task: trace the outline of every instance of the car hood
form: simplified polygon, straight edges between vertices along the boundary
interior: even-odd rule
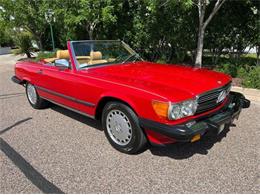
[[[132,87],[152,93],[158,95],[167,99],[171,101],[181,101],[195,96],[210,90],[221,87],[225,85],[231,81],[231,77],[222,73],[212,71],[205,69],[201,69],[189,67],[182,65],[162,64],[147,62],[136,62],[132,63],[120,64],[104,66],[90,68],[87,70],[89,74],[102,79],[107,80]]]

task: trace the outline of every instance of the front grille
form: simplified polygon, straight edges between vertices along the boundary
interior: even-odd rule
[[[198,105],[197,109],[196,114],[200,114],[201,113],[206,112],[215,108],[219,106],[224,100],[221,100],[223,101],[217,103],[218,98],[220,94],[223,90],[225,90],[229,93],[231,85],[231,83],[228,83],[228,84],[220,88],[209,91],[203,94],[199,95],[198,100]]]

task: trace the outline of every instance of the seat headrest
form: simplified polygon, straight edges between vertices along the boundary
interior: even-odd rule
[[[69,59],[70,58],[69,51],[67,50],[58,50],[56,54],[58,59]]]
[[[101,60],[102,58],[102,53],[99,51],[94,51],[96,52],[92,51],[91,50],[90,55],[91,60]]]

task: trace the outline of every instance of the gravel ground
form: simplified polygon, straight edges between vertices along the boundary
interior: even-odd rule
[[[11,82],[10,78],[13,74],[13,62],[17,59],[10,55],[0,56],[0,110],[1,114],[0,123],[0,193],[137,193],[260,193],[259,188],[260,181],[259,176],[259,129],[260,105],[253,103],[249,109],[244,110],[236,124],[217,138],[208,138],[192,144],[176,144],[166,147],[151,147],[139,155],[128,155],[119,153],[111,147],[100,129],[100,123],[56,106],[42,110],[35,110],[31,108],[24,94],[24,88]]]

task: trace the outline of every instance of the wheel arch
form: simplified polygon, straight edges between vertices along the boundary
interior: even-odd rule
[[[116,101],[124,104],[128,106],[134,111],[137,116],[138,116],[137,112],[136,112],[134,104],[130,101],[127,101],[125,98],[112,96],[103,96],[99,101],[96,108],[95,113],[95,119],[100,120],[102,116],[102,112],[105,106],[108,102]]]
[[[21,79],[22,83],[21,84],[25,86],[27,82],[28,83],[31,83],[31,80],[29,78],[25,77]]]

